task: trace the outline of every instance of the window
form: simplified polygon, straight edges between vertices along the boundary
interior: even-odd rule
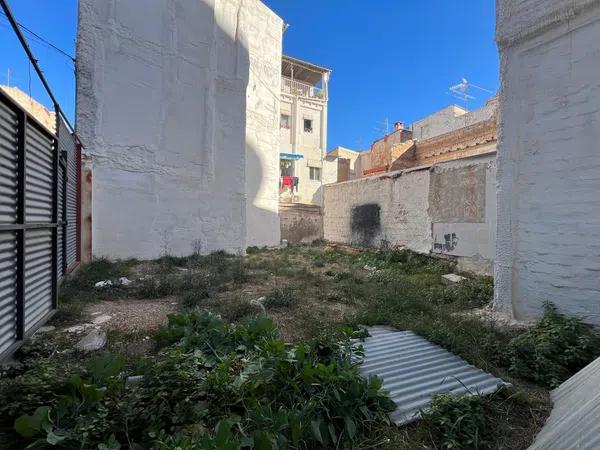
[[[312,119],[310,119],[304,118],[303,123],[304,121],[304,131],[310,133],[312,133],[313,129],[313,123]]]
[[[289,129],[291,128],[291,118],[289,114],[281,114],[280,121],[280,128]]]
[[[321,180],[321,168],[313,167],[309,167],[309,174],[310,180],[314,180],[319,181]]]

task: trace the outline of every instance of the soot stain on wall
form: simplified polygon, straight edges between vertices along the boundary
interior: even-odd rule
[[[352,243],[367,247],[372,246],[374,239],[381,231],[381,209],[379,205],[375,203],[371,203],[353,207],[351,211],[351,221]]]

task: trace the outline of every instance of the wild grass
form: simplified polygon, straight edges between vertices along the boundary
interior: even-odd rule
[[[227,323],[239,323],[261,312],[255,301],[262,296],[268,316],[277,324],[282,338],[297,345],[328,333],[330,329],[343,325],[387,325],[403,330],[411,330],[459,355],[468,361],[512,383],[515,387],[485,399],[482,403],[484,422],[470,416],[473,411],[480,415],[480,408],[467,402],[438,404],[441,416],[453,424],[464,412],[476,427],[487,423],[477,439],[479,448],[527,448],[551,408],[546,388],[554,386],[597,354],[593,349],[598,348],[591,329],[577,321],[553,313],[528,332],[504,327],[470,313],[488,305],[493,298],[493,279],[466,273],[467,281],[450,285],[443,283],[441,275],[458,272],[452,261],[436,259],[404,250],[361,250],[317,244],[309,246],[291,246],[278,250],[252,248],[244,258],[218,253],[205,256],[174,257],[168,256],[149,262],[96,260],[68,279],[61,290],[61,300],[64,306],[63,324],[76,317],[79,305],[113,299],[156,299],[172,296],[186,311],[201,307],[220,314]],[[403,428],[375,427],[369,429],[362,442],[366,447],[395,448],[444,448],[444,442],[458,442],[453,448],[472,444],[472,434],[451,436],[428,421]],[[140,355],[127,346],[112,345],[114,352],[136,361]],[[94,289],[95,282],[110,278],[115,284],[109,290]],[[122,275],[134,281],[126,288],[115,283]],[[116,341],[139,341],[139,337],[114,335]],[[157,350],[148,345],[147,353],[152,354]],[[587,336],[582,342],[576,336]]]

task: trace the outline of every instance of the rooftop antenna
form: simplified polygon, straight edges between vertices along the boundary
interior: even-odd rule
[[[457,84],[450,87],[447,93],[456,99],[463,101],[466,109],[468,109],[468,104],[469,100],[475,100],[476,98],[472,93],[473,90],[477,90],[493,95],[494,93],[487,89],[471,83],[465,78],[462,78],[460,83]]]
[[[386,117],[383,122],[379,122],[377,123],[383,127],[379,128],[374,128],[374,130],[381,134],[382,132],[384,135],[388,135],[390,130],[390,123],[389,118]]]

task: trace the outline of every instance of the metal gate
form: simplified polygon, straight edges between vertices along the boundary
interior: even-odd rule
[[[78,226],[80,149],[72,133],[61,116],[60,111],[56,111],[57,121],[55,134],[47,129],[9,97],[0,90],[0,360],[13,351],[54,313],[57,305],[57,288],[64,275],[77,264],[79,252]]]

